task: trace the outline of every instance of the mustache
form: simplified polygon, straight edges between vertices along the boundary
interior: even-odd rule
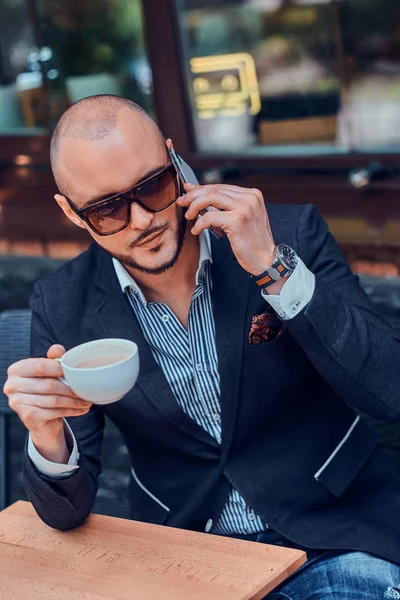
[[[135,241],[130,244],[131,249],[132,248],[140,244],[157,233],[160,233],[168,228],[168,224],[163,224],[165,225],[161,225],[154,227],[153,227],[143,232],[137,237]]]

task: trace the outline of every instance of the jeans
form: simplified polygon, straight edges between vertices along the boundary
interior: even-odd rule
[[[323,556],[308,564],[276,590],[267,596],[267,600],[400,600],[400,567],[394,564],[369,554],[360,552],[349,552],[340,554],[328,552]]]
[[[306,551],[309,561],[266,597],[265,600],[400,600],[400,566],[366,553],[354,551],[330,551],[305,549],[285,539],[275,532],[270,530],[251,537],[256,542],[298,548]]]

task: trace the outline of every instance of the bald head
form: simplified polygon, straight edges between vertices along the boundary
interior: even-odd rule
[[[50,158],[53,175],[59,190],[63,194],[68,195],[69,183],[66,179],[62,167],[62,148],[66,140],[71,139],[84,140],[88,142],[102,140],[112,134],[117,126],[119,113],[125,108],[132,112],[132,117],[142,122],[164,145],[164,139],[157,125],[145,111],[137,104],[130,100],[110,95],[99,95],[83,99],[71,106],[61,117],[52,135],[50,147]]]

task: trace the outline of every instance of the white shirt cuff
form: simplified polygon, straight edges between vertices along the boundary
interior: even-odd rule
[[[310,301],[313,295],[315,287],[315,276],[306,266],[303,261],[299,258],[296,268],[283,286],[279,295],[269,295],[263,289],[261,293],[263,297],[272,307],[281,319],[286,320],[294,318]]]
[[[61,478],[74,472],[78,469],[79,454],[76,440],[71,428],[64,418],[64,424],[66,436],[68,436],[73,444],[71,455],[67,464],[54,463],[44,458],[37,450],[29,433],[28,446],[28,455],[35,466],[40,473],[48,477],[55,479]]]

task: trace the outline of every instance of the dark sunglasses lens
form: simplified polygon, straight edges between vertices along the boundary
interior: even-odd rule
[[[129,220],[129,209],[127,201],[122,197],[114,199],[108,203],[96,208],[90,209],[87,210],[86,215],[90,223],[97,233],[101,235],[108,234],[115,232],[126,226]]]
[[[143,204],[152,211],[156,211],[161,209],[172,203],[178,196],[178,189],[176,177],[170,169],[152,178],[136,191],[136,195]]]

